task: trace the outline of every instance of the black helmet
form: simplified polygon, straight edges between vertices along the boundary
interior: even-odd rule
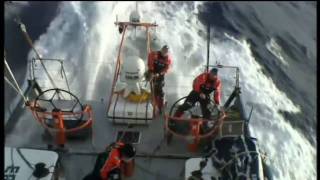
[[[218,74],[218,69],[216,68],[212,68],[210,71],[211,74],[216,75]]]
[[[126,157],[131,158],[135,156],[136,152],[135,148],[130,144],[125,144],[121,149],[120,151],[122,155]]]
[[[166,49],[164,50],[169,50],[169,49],[168,45],[164,45],[161,49],[162,50]]]

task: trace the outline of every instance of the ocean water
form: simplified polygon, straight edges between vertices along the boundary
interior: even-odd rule
[[[271,167],[274,179],[316,179],[316,71],[316,2],[229,2],[223,3],[201,2],[139,2],[138,7],[142,15],[141,20],[155,22],[160,25],[153,33],[152,48],[157,49],[163,44],[169,44],[174,61],[172,69],[166,80],[166,92],[168,99],[173,100],[186,95],[190,91],[193,78],[202,71],[206,62],[206,26],[211,25],[210,58],[210,65],[218,62],[222,64],[240,66],[240,84],[245,107],[249,110],[254,105],[254,110],[250,124],[250,129],[255,137],[259,140],[261,148],[267,153],[269,158],[268,163]],[[24,84],[29,75],[28,62],[34,55],[30,50],[12,21],[15,14],[19,14],[26,25],[42,57],[63,59],[71,89],[80,99],[93,100],[108,99],[115,60],[121,36],[114,24],[117,15],[119,20],[127,21],[131,10],[135,8],[135,2],[75,2],[47,3],[43,4],[28,2],[16,5],[14,9],[6,9],[6,34],[5,45],[8,55],[8,60],[14,71],[20,84]],[[127,48],[131,51],[140,53],[141,58],[145,57],[144,53],[136,50],[145,47],[145,41],[143,31],[128,33]],[[220,71],[224,90],[222,100],[225,101],[232,89],[232,72],[226,71]],[[50,63],[50,68],[58,86],[66,89],[65,83],[58,73],[59,64]],[[42,87],[47,88],[53,87],[40,69],[36,72]],[[6,85],[6,108],[16,95]],[[15,55],[15,51],[23,52]]]

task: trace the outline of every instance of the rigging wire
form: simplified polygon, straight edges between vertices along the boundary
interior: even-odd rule
[[[217,65],[221,63],[219,62],[214,50],[215,50],[213,47],[212,53],[214,57],[214,58],[216,61],[216,63]],[[211,29],[212,29],[212,28],[211,27]],[[213,28],[213,30],[214,30],[214,29]],[[211,33],[211,32],[210,31],[210,33]],[[214,37],[213,36],[213,38],[214,38]],[[211,38],[210,37],[210,39],[211,39]],[[208,40],[211,41],[209,43],[212,41]],[[213,41],[213,43],[214,43],[214,42]]]
[[[11,80],[7,80],[9,79],[5,76],[4,77],[5,81],[19,94],[20,94],[19,90],[9,81]]]
[[[25,103],[26,102],[28,101],[28,98],[25,97],[15,78],[11,70],[11,69],[6,60],[6,54],[4,51],[4,61],[6,68],[8,71],[12,79],[13,79],[14,85],[10,82],[6,76],[4,76],[7,83],[13,87],[18,93],[19,94],[21,95]]]
[[[24,36],[31,47],[35,53],[38,59],[39,59],[42,66],[45,72],[54,88],[57,88],[56,84],[55,84],[53,79],[52,78],[43,62],[41,57],[37,50],[36,50],[30,37],[26,29],[26,27],[21,21],[19,17],[17,15],[17,19],[16,17],[15,21],[19,26]]]
[[[210,23],[207,27],[207,61],[206,72],[209,72],[209,64],[210,50]]]
[[[71,92],[70,89],[70,88],[66,74],[64,68],[63,64],[62,63],[64,62],[61,62],[61,68],[63,73],[63,77],[64,76],[66,80],[66,84],[69,92]],[[72,99],[71,95],[70,96]]]
[[[37,50],[36,50],[30,37],[26,29],[26,27],[22,22],[20,16],[17,14],[15,14],[15,16],[14,20],[18,25],[28,43],[31,47],[40,61],[43,68],[50,81],[54,88],[58,88],[57,87],[54,81],[48,71],[46,67],[43,62],[41,57]],[[11,8],[10,4],[8,4],[8,8]],[[58,95],[59,99],[60,97],[60,92]],[[62,94],[61,96],[63,97]]]

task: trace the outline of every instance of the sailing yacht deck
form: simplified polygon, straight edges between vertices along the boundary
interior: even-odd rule
[[[68,180],[78,179],[83,177],[92,170],[96,159],[96,154],[103,151],[106,146],[116,140],[117,131],[137,131],[141,132],[140,142],[135,145],[137,151],[136,166],[135,175],[129,179],[183,179],[184,173],[184,164],[186,159],[190,157],[200,157],[199,153],[190,153],[187,148],[187,142],[174,137],[169,147],[164,138],[164,118],[158,116],[149,126],[143,125],[129,127],[125,125],[114,125],[106,118],[106,102],[96,101],[86,101],[82,104],[91,104],[94,114],[94,120],[92,128],[92,136],[85,139],[77,140],[67,140],[65,147],[69,150],[65,153],[59,152],[65,177]],[[25,109],[19,117],[15,125],[10,132],[6,133],[5,141],[7,147],[20,147],[40,149],[47,149],[47,145],[48,141],[43,140],[43,136],[44,130],[38,122],[34,118],[30,110]]]

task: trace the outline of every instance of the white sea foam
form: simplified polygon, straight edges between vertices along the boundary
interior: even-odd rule
[[[244,40],[238,40],[227,35],[228,39],[216,40],[212,44],[211,54],[212,64],[217,58],[222,64],[240,66],[240,75],[243,99],[247,109],[250,105],[254,105],[255,109],[250,126],[253,133],[260,141],[261,148],[269,154],[271,164],[275,179],[316,179],[315,147],[311,146],[307,139],[291,126],[278,111],[283,110],[294,113],[300,112],[299,106],[294,104],[287,96],[276,87],[273,81],[262,72],[262,68],[255,60],[251,52],[249,44]],[[89,2],[63,2],[59,14],[51,23],[46,33],[41,36],[36,42],[36,46],[45,57],[63,58],[81,67],[69,67],[69,70],[76,72],[75,68],[80,68],[81,72],[75,77],[70,73],[68,79],[76,78],[71,85],[71,89],[84,99],[94,99],[98,100],[106,95],[110,89],[110,81],[114,72],[112,63],[115,59],[120,40],[120,36],[113,23],[117,13],[119,20],[128,20],[130,11],[135,7],[135,2],[95,2],[88,8],[83,4]],[[205,31],[205,27],[199,22],[194,14],[196,10],[191,11],[182,3],[171,4],[150,2],[141,2],[138,7],[143,16],[142,21],[155,21],[160,25],[157,29],[157,45],[169,44],[174,60],[173,70],[167,77],[167,95],[174,94],[177,98],[185,95],[189,92],[193,78],[202,71],[205,63],[206,45],[206,40],[198,34],[199,30]],[[100,89],[104,89],[106,93],[98,94]],[[220,73],[223,79],[226,79],[226,75]],[[229,82],[224,84],[226,90]],[[224,100],[228,94],[224,92]],[[175,86],[181,88],[173,88],[169,86]]]
[[[286,62],[284,57],[283,56],[283,51],[281,47],[276,41],[274,38],[271,38],[269,42],[267,44],[266,42],[266,47],[269,51],[271,53],[278,59],[279,59],[282,64],[286,66],[290,65]]]
[[[214,52],[218,58],[224,60],[224,64],[231,65],[235,65],[240,67],[240,74],[243,100],[248,111],[249,106],[254,105],[254,112],[251,119],[250,128],[254,136],[258,138],[260,146],[268,153],[275,179],[316,179],[316,153],[315,149],[303,135],[289,124],[290,119],[286,119],[279,113],[279,109],[293,113],[299,113],[300,109],[298,105],[293,104],[291,100],[282,92],[276,87],[271,78],[267,77],[262,73],[261,66],[257,63],[252,55],[249,44],[244,40],[237,40],[229,36],[231,41],[217,41],[214,45]]]

